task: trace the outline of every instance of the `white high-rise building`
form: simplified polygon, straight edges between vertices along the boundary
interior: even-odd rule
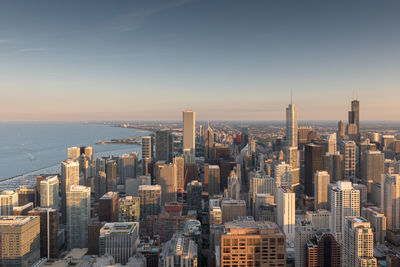
[[[68,150],[68,159],[71,160],[78,160],[78,159],[80,156],[80,148],[78,147],[69,147]]]
[[[336,186],[332,186],[330,189],[331,207],[331,217],[332,221],[331,226],[332,227],[331,232],[335,234],[337,239],[341,242],[343,235],[345,220],[346,216],[360,216],[360,191],[353,188],[352,183],[348,181],[338,181]]]
[[[62,199],[61,208],[62,216],[62,220],[65,224],[66,220],[66,194],[69,189],[71,185],[79,185],[79,163],[78,161],[70,160],[66,160],[61,162],[61,195]]]
[[[290,190],[285,188],[279,187],[277,190],[277,224],[281,227],[287,238],[289,240],[294,244],[295,236],[295,193]]]
[[[297,147],[298,145],[298,127],[297,112],[297,108],[291,103],[286,109],[286,146],[291,147]]]
[[[68,249],[77,248],[87,248],[88,242],[88,227],[90,219],[90,187],[81,186],[77,185],[72,185],[66,194],[67,206],[67,231]]]
[[[325,171],[318,171],[315,173],[314,184],[314,206],[316,210],[321,209],[328,209],[328,185],[330,182],[330,175]]]
[[[40,184],[40,206],[43,208],[52,208],[58,210],[60,209],[59,202],[59,180],[57,176],[51,176],[46,179],[41,181]]]
[[[274,175],[276,186],[276,187],[280,187],[283,186],[289,188],[291,188],[292,184],[292,177],[291,166],[288,164],[284,162],[282,162],[280,163],[275,165],[274,171]]]
[[[183,138],[183,148],[184,150],[189,149],[193,157],[195,156],[195,112],[190,110],[187,110],[183,112],[183,131],[184,129]],[[187,162],[190,163],[192,162]]]
[[[151,159],[152,149],[151,136],[143,136],[141,140],[142,140],[142,159]]]
[[[387,224],[387,228],[391,230],[395,230],[400,229],[400,174],[382,174],[381,187],[381,206],[382,210],[386,217]]]
[[[347,267],[364,266],[373,267],[377,266],[377,260],[373,256],[373,232],[369,222],[362,217],[347,217],[346,220],[344,232],[344,237],[342,259],[342,266]]]
[[[6,216],[13,215],[13,207],[18,206],[18,194],[14,191],[8,190],[4,190],[0,195],[0,215],[2,216]]]

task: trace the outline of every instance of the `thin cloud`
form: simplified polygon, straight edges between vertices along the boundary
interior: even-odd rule
[[[6,44],[10,43],[10,40],[6,39],[0,39],[0,46],[2,44]]]
[[[21,49],[18,51],[23,53],[27,52],[45,52],[50,50],[46,48],[23,48],[25,49]]]

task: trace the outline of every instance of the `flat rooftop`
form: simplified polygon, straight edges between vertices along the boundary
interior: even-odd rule
[[[123,222],[118,223],[107,223],[101,228],[100,232],[100,236],[108,234],[126,234],[130,233],[135,230],[134,229],[138,227],[138,223],[134,222]]]
[[[116,192],[108,192],[104,194],[100,199],[111,199],[115,197],[115,196],[119,194]]]
[[[6,226],[7,225],[23,225],[31,221],[36,218],[38,218],[35,216],[0,216],[0,225]]]

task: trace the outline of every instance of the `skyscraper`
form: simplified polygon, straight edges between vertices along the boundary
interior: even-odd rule
[[[359,122],[359,114],[360,110],[359,105],[359,101],[357,100],[353,100],[351,103],[351,111],[349,111],[348,116],[348,134],[354,141],[358,142],[360,141]]]
[[[191,239],[185,236],[180,233],[175,233],[171,239],[167,242],[163,244],[162,252],[160,255],[160,266],[164,266],[168,267],[171,266],[194,267],[198,267],[198,249],[196,243]]]
[[[152,149],[151,136],[142,136],[142,159],[149,159],[153,158],[151,157],[152,153]]]
[[[195,154],[195,112],[194,112],[190,110],[187,110],[183,112],[183,131],[184,129],[183,138],[183,149],[189,149],[194,158]]]
[[[338,130],[337,134],[339,138],[339,140],[343,138],[345,134],[345,128],[344,123],[341,119],[338,123]]]
[[[90,217],[90,188],[88,187],[76,185],[72,185],[66,195],[67,203],[67,237],[68,249],[77,248],[86,248],[88,244],[88,228]]]
[[[174,151],[174,142],[172,133],[168,130],[160,130],[156,132],[155,137],[155,143],[156,161],[164,161],[168,163],[172,163]]]
[[[58,258],[58,217],[59,215],[57,210],[52,208],[46,208],[38,207],[28,212],[29,216],[40,216],[40,256],[48,258]]]
[[[125,179],[128,178],[136,178],[137,176],[138,160],[138,156],[136,152],[134,152],[130,154],[124,154],[118,158],[118,165],[117,163],[118,169],[118,173],[119,179],[118,184],[125,184]]]
[[[387,219],[387,228],[390,230],[395,230],[400,229],[400,174],[382,174],[381,189],[381,202],[382,210],[385,215]]]
[[[215,158],[214,141],[214,132],[210,126],[208,124],[208,126],[205,133],[204,140],[204,150],[205,162],[207,163]]]
[[[141,218],[144,219],[151,215],[158,215],[161,211],[161,186],[159,185],[141,185],[139,187],[140,209]]]
[[[377,266],[376,258],[373,257],[373,232],[369,222],[362,217],[353,217],[351,216],[346,218],[346,221],[344,231],[343,253],[342,266],[346,267],[363,266],[370,266],[372,267]]]
[[[172,202],[176,201],[177,183],[177,173],[175,164],[166,164],[159,166],[159,186],[160,184],[162,190],[161,199],[162,206],[164,206],[166,202]]]
[[[322,231],[319,231],[313,235],[313,237],[307,242],[306,249],[306,253],[305,257],[307,258],[306,266],[323,267],[327,266],[334,267],[341,267],[341,248],[339,243],[333,235],[325,230]]]
[[[314,196],[314,179],[316,171],[322,171],[323,169],[323,150],[322,146],[314,144],[315,143],[310,143],[305,146],[305,168],[304,166],[305,172],[304,180],[305,194],[308,196]]]
[[[72,185],[79,185],[79,163],[78,161],[70,160],[65,160],[67,161],[62,161],[61,166],[61,202],[62,222],[66,224],[66,206],[67,204],[66,195]]]
[[[282,186],[290,188],[292,188],[292,169],[290,165],[285,163],[286,162],[280,162],[275,165],[274,171],[274,175],[276,186],[276,187],[280,187]]]
[[[40,184],[40,206],[43,208],[51,208],[55,209],[59,211],[60,208],[59,203],[59,181],[57,176],[50,176],[52,177],[47,177],[47,179],[41,181]]]
[[[283,187],[279,187],[277,190],[277,223],[282,229],[286,236],[288,240],[294,244],[295,236],[295,193],[292,191]]]
[[[338,181],[336,185],[330,188],[330,195],[331,211],[332,215],[331,219],[332,221],[331,226],[331,230],[335,235],[339,242],[341,242],[344,230],[345,218],[348,216],[360,216],[360,191],[353,188],[352,183],[348,181]]]
[[[318,171],[315,173],[314,184],[314,206],[316,210],[321,209],[328,209],[328,185],[330,182],[330,175],[325,171]]]
[[[220,169],[218,165],[210,165],[206,164],[204,167],[204,184],[206,188],[206,191],[208,191],[210,196],[219,194],[220,192]]]
[[[368,180],[373,180],[373,182],[378,182],[378,184],[381,180],[381,177],[384,172],[384,154],[379,151],[374,151],[368,150],[364,152],[364,153],[361,164],[361,177],[367,185]]]
[[[286,109],[286,146],[291,147],[297,147],[298,145],[298,129],[297,114],[297,110],[295,106],[291,103],[290,103],[288,107]]]
[[[108,159],[106,162],[106,173],[107,187],[107,191],[116,192],[117,190],[117,171],[118,173],[117,165],[117,161],[113,159]]]
[[[78,160],[78,159],[80,155],[80,148],[78,147],[69,147],[68,150],[68,159],[70,160],[74,160],[72,161]]]
[[[176,173],[176,183],[177,189],[184,189],[185,183],[184,163],[184,159],[185,158],[176,156],[173,160],[173,164],[175,165]]]
[[[356,143],[353,141],[345,140],[340,143],[340,152],[343,156],[342,167],[343,175],[343,179],[348,180],[352,177],[356,175]]]

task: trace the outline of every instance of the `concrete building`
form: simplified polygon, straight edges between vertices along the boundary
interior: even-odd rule
[[[292,188],[292,170],[290,165],[284,162],[280,162],[280,163],[275,165],[274,172],[275,183],[277,188],[283,186],[283,187]]]
[[[356,151],[356,144],[354,141],[346,140],[345,140],[340,143],[340,152],[343,156],[342,166],[343,178],[343,179],[348,180],[352,177],[356,175],[356,158],[357,160]]]
[[[322,209],[315,211],[306,211],[306,220],[310,221],[312,225],[315,229],[331,229],[331,212],[327,210],[320,210]]]
[[[9,190],[4,190],[0,195],[0,216],[6,216],[13,215],[13,208],[17,206],[18,206],[18,195],[16,192]]]
[[[318,171],[315,173],[314,184],[314,207],[316,210],[321,209],[328,209],[328,184],[330,184],[330,176],[328,172],[324,171]]]
[[[139,187],[140,209],[140,214],[142,219],[146,219],[147,216],[152,215],[158,215],[161,211],[161,186],[159,185],[141,185]]]
[[[125,185],[125,180],[128,178],[136,178],[138,175],[138,153],[134,152],[130,154],[124,154],[118,158],[118,174],[119,180],[117,181],[119,185]]]
[[[297,222],[296,220],[295,235],[295,266],[298,267],[305,267],[306,265],[306,256],[307,254],[306,245],[312,237],[316,232],[315,228],[313,227],[311,222],[306,220],[298,220]]]
[[[68,150],[68,159],[74,161],[78,160],[78,159],[80,156],[80,147],[69,147]]]
[[[220,266],[286,266],[286,237],[275,223],[266,221],[262,222],[257,222],[253,220],[239,220],[225,223],[225,233],[221,234],[220,249]]]
[[[29,211],[31,211],[33,208],[33,203],[31,202],[23,206],[14,206],[13,209],[13,215],[16,216],[27,216]]]
[[[283,230],[286,236],[287,240],[294,244],[295,236],[295,193],[288,189],[281,187],[277,189],[277,223]]]
[[[336,185],[330,188],[331,208],[332,218],[331,226],[331,230],[335,235],[338,241],[341,243],[345,225],[345,220],[347,216],[360,216],[360,192],[352,187],[352,183],[348,181],[339,181]]]
[[[240,198],[240,181],[235,171],[233,170],[232,169],[231,173],[228,178],[228,189],[227,187],[228,196],[229,198],[239,200]]]
[[[246,216],[246,202],[243,200],[234,200],[226,199],[221,201],[222,221],[222,223],[233,221],[235,217],[241,217]]]
[[[177,169],[175,164],[164,164],[159,166],[158,170],[159,174],[159,184],[162,190],[161,201],[163,207],[167,202],[175,202],[176,200],[177,184]]]
[[[51,208],[44,208],[38,207],[28,212],[28,216],[36,216],[40,217],[40,257],[50,258],[57,259],[59,254],[58,247],[58,210]]]
[[[124,265],[128,262],[129,258],[133,256],[139,243],[139,224],[136,222],[120,222],[116,223],[107,223],[101,228],[99,238],[99,255],[111,255],[114,259],[116,263],[120,263]]]
[[[342,264],[343,267],[366,266],[370,266],[372,267],[377,266],[376,258],[373,257],[373,232],[369,222],[362,217],[356,217],[351,216],[346,218],[346,221],[344,231],[343,253]]]
[[[118,166],[117,161],[114,159],[107,159],[106,162],[106,172],[105,170],[106,175],[107,187],[107,192],[117,192],[117,182]]]
[[[119,222],[139,222],[140,220],[140,197],[127,196],[119,199]]]
[[[176,156],[175,158],[174,156],[173,163],[174,164],[176,171],[176,185],[177,189],[184,189],[185,183],[184,163],[184,159],[185,158]]]
[[[194,157],[195,155],[195,112],[194,112],[190,110],[187,110],[183,112],[183,149],[185,150],[189,150],[191,155]],[[192,162],[187,162],[190,163],[194,163]]]
[[[325,170],[329,173],[331,178],[331,182],[335,183],[338,181],[342,180],[342,167],[343,155],[341,155],[338,151],[334,154],[325,154],[324,159],[324,170]]]
[[[40,258],[40,218],[35,216],[1,216],[0,219],[0,266],[31,266],[38,262]]]
[[[88,244],[88,228],[90,217],[90,189],[91,188],[77,185],[72,185],[68,191],[66,196],[67,202],[67,237],[68,249],[77,248],[86,248]]]
[[[210,225],[218,225],[222,224],[222,212],[220,207],[214,206],[209,212],[210,221]]]
[[[60,210],[59,201],[59,180],[57,176],[50,176],[52,177],[48,177],[40,182],[40,206],[43,208],[52,208],[58,210]]]
[[[100,171],[96,174],[95,179],[95,192],[96,200],[99,200],[106,192],[107,194],[107,177],[105,172],[101,171]]]
[[[177,267],[175,266],[184,267],[198,267],[198,251],[196,243],[192,240],[184,236],[180,233],[175,233],[172,238],[172,239],[167,242],[163,245],[162,251],[160,255],[160,266],[167,267]]]
[[[381,184],[381,207],[383,212],[387,219],[387,228],[390,230],[396,230],[400,229],[400,174],[383,174]]]
[[[102,196],[99,200],[99,221],[110,222],[118,222],[118,208],[119,194],[116,192],[108,192]]]

